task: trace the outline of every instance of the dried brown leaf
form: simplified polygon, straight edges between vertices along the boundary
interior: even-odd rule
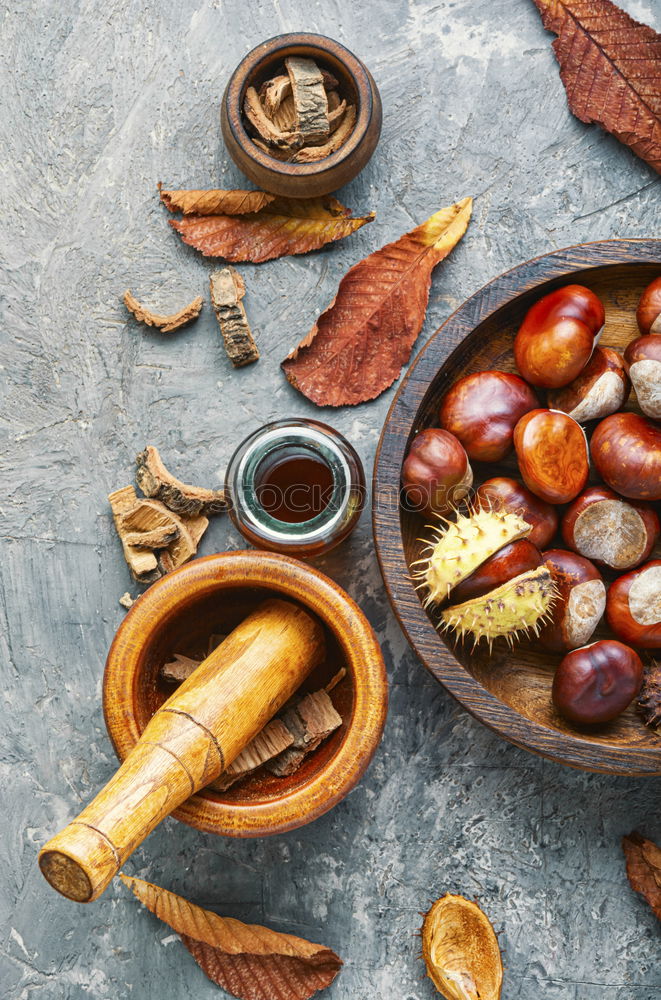
[[[632,888],[643,895],[657,917],[661,921],[661,849],[651,841],[641,836],[636,830],[623,838],[623,849],[625,854],[627,875]]]
[[[609,0],[534,0],[542,16],[544,26],[558,36],[553,44],[571,110],[581,121],[598,124],[628,146],[657,171],[661,173],[661,36],[649,26],[639,23]]]
[[[424,322],[433,267],[447,256],[466,231],[472,210],[472,198],[465,198],[457,204],[441,209],[420,226],[354,265],[341,281],[335,299],[320,317],[306,337],[281,365],[293,387],[319,405],[339,406],[356,404],[375,398],[392,384],[409,358],[411,350]]]
[[[332,950],[292,935],[279,933],[258,925],[248,925],[231,918],[224,918],[191,903],[184,898],[143,880],[122,875],[122,880],[149,910],[180,934],[185,945],[210,979],[231,994],[244,1000],[306,1000],[332,983],[343,963]]]
[[[186,214],[209,215],[223,214],[228,215],[238,215],[257,212],[275,199],[275,195],[259,190],[226,190],[222,189],[206,190],[165,190],[159,185],[160,198],[169,211]]]
[[[170,220],[170,224],[181,236],[184,242],[196,248],[206,256],[223,258],[232,262],[250,261],[256,263],[288,255],[304,253],[317,249],[326,244],[346,237],[374,219],[374,213],[361,217],[352,217],[349,211],[333,197],[309,199],[277,198],[258,212],[239,216],[215,215],[211,216],[191,215],[179,220]]]
[[[163,315],[155,313],[143,305],[128,290],[124,293],[123,300],[126,307],[135,317],[139,321],[156,328],[163,332],[171,332],[191,322],[199,316],[203,303],[202,297],[198,297],[174,314]]]

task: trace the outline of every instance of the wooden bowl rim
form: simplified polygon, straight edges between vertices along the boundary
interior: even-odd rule
[[[118,757],[123,760],[141,735],[134,714],[135,689],[150,638],[158,633],[161,624],[175,615],[180,605],[181,585],[185,581],[190,601],[224,589],[257,587],[266,588],[307,606],[332,630],[342,649],[353,685],[353,712],[338,750],[319,772],[300,787],[275,799],[261,802],[219,802],[198,792],[171,814],[199,830],[228,836],[253,837],[281,833],[305,825],[328,811],[351,791],[367,768],[380,741],[386,719],[388,683],[383,656],[373,630],[360,608],[339,585],[316,569],[288,556],[263,551],[239,550],[202,557],[163,577],[137,599],[118,629],[108,655],[103,682],[103,708],[107,729]]]
[[[228,128],[236,144],[253,163],[275,175],[290,178],[319,177],[334,170],[352,156],[365,139],[376,105],[376,85],[365,65],[357,56],[340,43],[326,36],[314,33],[294,33],[276,35],[255,47],[243,58],[231,75],[224,93],[222,103]],[[317,49],[322,58],[331,56],[341,63],[354,82],[359,105],[355,124],[350,136],[336,152],[314,163],[289,163],[270,156],[257,147],[248,133],[243,122],[242,101],[246,78],[256,71],[262,62],[275,56],[279,49]]]
[[[374,464],[372,514],[376,552],[389,600],[406,638],[428,671],[481,723],[519,747],[575,768],[617,774],[652,776],[661,774],[661,748],[616,747],[590,741],[580,735],[560,732],[527,718],[492,694],[453,656],[425,612],[411,580],[402,540],[399,503],[389,502],[394,482],[399,496],[401,467],[413,427],[435,376],[421,372],[431,365],[436,373],[461,346],[465,337],[453,338],[454,329],[463,322],[472,330],[489,316],[534,288],[574,273],[622,264],[661,264],[661,239],[634,238],[597,241],[575,245],[535,257],[497,276],[468,298],[431,336],[414,359],[391,404],[378,443]],[[401,415],[401,430],[397,426],[395,414]]]

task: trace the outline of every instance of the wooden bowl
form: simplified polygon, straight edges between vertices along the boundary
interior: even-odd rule
[[[106,724],[115,750],[122,761],[135,744],[153,713],[174,689],[159,679],[160,667],[176,653],[204,648],[210,634],[226,634],[266,597],[275,595],[293,600],[310,609],[326,627],[328,651],[326,663],[308,678],[305,690],[318,690],[344,665],[348,675],[333,691],[332,698],[344,724],[288,778],[256,774],[222,793],[207,789],[193,796],[172,814],[197,829],[228,836],[249,837],[280,833],[305,825],[332,808],[354,787],[366,769],[381,738],[387,707],[387,680],[381,651],[368,621],[350,597],[329,578],[301,562],[282,555],[252,551],[236,551],[200,558],[159,580],[135,602],[118,631],[108,655],[103,684],[103,702]]]
[[[221,130],[228,152],[239,168],[260,188],[279,195],[300,198],[319,196],[336,190],[354,178],[368,162],[378,143],[382,121],[381,99],[376,84],[364,64],[344,46],[324,36],[308,33],[291,33],[277,36],[256,47],[242,60],[230,78],[221,103]],[[242,109],[247,88],[252,85],[258,87],[291,55],[310,57],[332,72],[340,82],[340,93],[356,106],[357,118],[353,131],[345,143],[334,154],[314,163],[291,163],[278,160],[256,146],[245,127]]]
[[[632,707],[608,726],[578,728],[557,715],[550,700],[553,672],[560,658],[529,642],[509,648],[496,642],[492,656],[485,647],[447,645],[435,629],[432,615],[425,611],[411,580],[410,566],[419,553],[424,520],[400,505],[400,476],[402,463],[413,435],[422,428],[437,425],[438,406],[444,393],[462,375],[486,369],[515,370],[512,353],[513,338],[527,310],[539,297],[564,284],[576,282],[595,290],[605,304],[607,318],[601,344],[621,349],[638,335],[635,317],[636,302],[645,286],[661,272],[661,240],[609,240],[560,250],[525,263],[497,278],[466,301],[431,338],[413,363],[393,402],[383,429],[375,463],[373,509],[375,538],[379,560],[392,606],[410,642],[426,667],[472,715],[509,741],[554,760],[582,769],[632,775],[661,775],[661,737],[645,727]],[[514,458],[496,466],[473,464],[477,483],[498,473],[519,478]],[[595,638],[611,636],[607,626],[600,626]],[[636,409],[634,397],[626,408]],[[560,538],[554,545],[566,547]]]

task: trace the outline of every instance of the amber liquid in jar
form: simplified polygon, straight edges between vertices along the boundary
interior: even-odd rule
[[[302,450],[266,458],[257,470],[255,486],[256,497],[261,507],[272,517],[281,522],[295,524],[306,522],[320,514],[326,509],[332,497],[334,481],[332,471],[324,461]]]

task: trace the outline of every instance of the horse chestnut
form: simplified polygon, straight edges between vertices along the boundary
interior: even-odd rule
[[[539,406],[539,402],[531,389],[524,380],[517,375],[498,371],[486,371],[465,376],[459,379],[446,394],[440,407],[439,422],[441,426],[455,435],[462,444],[471,460],[486,461],[500,461],[511,451],[514,427],[522,415]]]
[[[468,493],[473,481],[473,477],[467,454],[459,441],[450,432],[437,428],[430,428],[420,432],[414,439],[402,467],[402,476],[404,492],[408,502],[414,509],[431,513],[445,513],[454,506]]]
[[[650,283],[641,295],[637,311],[637,320],[640,331],[643,336],[661,334],[661,276]]]
[[[601,640],[568,653],[562,660],[555,673],[552,690],[553,701],[559,712],[569,720],[582,724],[593,724],[609,722],[623,712],[640,690],[643,676],[643,664],[635,651],[615,640]]]
[[[554,507],[539,498],[515,479],[504,477],[495,477],[484,482],[476,491],[475,500],[476,506],[482,509],[497,509],[519,514],[532,527],[527,539],[539,549],[546,548],[558,529],[558,516]]]
[[[486,594],[519,575],[542,565],[543,559],[539,549],[526,538],[515,541],[503,547],[483,563],[468,577],[457,585],[452,592],[452,602],[460,604]]]
[[[573,500],[585,485],[589,471],[589,456],[587,442],[584,431],[576,421],[561,411],[536,409],[523,416],[516,425],[514,436],[515,449],[522,477],[527,487],[537,496],[549,503],[560,504]]]
[[[576,552],[601,564],[620,570],[628,570],[645,561],[652,551],[660,532],[659,518],[653,508],[646,504],[626,500],[604,486],[596,486],[585,491],[570,505],[562,519],[562,534],[567,545]]]
[[[587,364],[578,377],[565,387],[548,393],[548,403],[551,408],[563,411],[581,423],[606,416],[620,409],[628,398],[631,386],[622,357],[613,349],[605,347],[597,347]]]
[[[626,348],[624,358],[630,378],[635,390],[640,407],[647,416],[657,420],[661,419],[661,336],[655,335],[648,335],[633,341]]]
[[[580,285],[569,285],[551,292],[535,303],[527,313],[514,341],[514,354],[517,367],[524,379],[533,385],[548,388],[557,388],[568,385],[581,373],[591,356],[605,322],[605,311],[600,299],[590,290]]]
[[[661,500],[661,428],[645,418],[631,412],[611,414],[598,424],[592,436],[590,447],[594,463],[601,478],[618,493],[631,499],[650,500]]]
[[[594,565],[582,556],[560,549],[553,549],[543,553],[544,561],[551,571],[559,598],[551,610],[549,620],[540,631],[539,640],[545,648],[555,651],[564,651],[584,645],[592,636],[603,615],[606,604],[606,589],[600,574]]]
[[[661,560],[652,560],[645,565],[617,579],[609,588],[606,610],[607,621],[613,631],[619,637],[635,646],[654,649],[661,648]]]

